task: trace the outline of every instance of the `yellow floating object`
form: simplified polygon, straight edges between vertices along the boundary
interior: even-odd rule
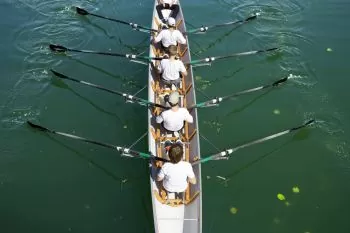
[[[327,48],[326,50],[327,52],[331,52],[334,51],[330,48]]]
[[[293,193],[299,193],[300,191],[300,189],[296,186],[295,185],[292,189]]]
[[[238,209],[234,207],[232,207],[231,206],[230,211],[232,214],[236,214],[238,211]]]
[[[273,111],[274,114],[279,115],[280,114],[280,110],[276,109]]]
[[[277,197],[278,199],[282,201],[286,200],[285,196],[283,194],[279,193],[278,192]]]

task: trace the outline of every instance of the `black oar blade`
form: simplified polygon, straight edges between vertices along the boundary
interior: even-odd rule
[[[248,21],[258,18],[257,17],[256,13],[255,15],[251,16],[247,18],[246,18],[245,22],[249,22]]]
[[[315,122],[315,121],[316,120],[312,119],[308,121],[302,125],[291,129],[291,131],[294,131],[307,126]]]
[[[284,78],[279,80],[273,83],[272,86],[277,86],[283,83],[288,80],[288,77],[286,77]]]
[[[27,121],[27,125],[28,124],[32,127],[42,131],[50,131],[50,130],[46,128],[39,125],[33,123],[29,121]]]
[[[85,10],[81,8],[77,7],[76,7],[76,12],[81,15],[87,15],[90,13]]]
[[[315,121],[316,120],[312,119],[310,120],[303,125],[306,126],[311,124],[315,122]]]
[[[68,77],[51,69],[49,70],[56,76],[60,78],[66,79],[70,79]]]
[[[260,52],[268,52],[273,51],[279,49],[278,47],[274,47],[276,48],[271,48]]]
[[[52,51],[59,52],[65,52],[69,50],[65,47],[61,45],[58,45],[50,44],[49,47]]]

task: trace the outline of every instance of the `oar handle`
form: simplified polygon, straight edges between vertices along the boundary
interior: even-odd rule
[[[141,31],[140,29],[144,30],[148,32],[157,32],[157,30],[134,23],[121,20],[108,17],[99,15],[97,14],[91,13],[81,8],[77,7],[76,8],[76,12],[81,15],[89,15],[104,19],[112,21],[123,24],[131,26],[133,29]]]

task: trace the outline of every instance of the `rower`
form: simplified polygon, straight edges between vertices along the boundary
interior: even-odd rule
[[[168,47],[171,45],[177,45],[177,43],[184,44],[186,44],[186,40],[183,35],[180,31],[176,29],[176,22],[174,18],[170,17],[169,16],[167,24],[169,28],[167,29],[163,29],[153,40],[154,43],[159,43],[161,40],[161,44],[164,50],[167,51]]]
[[[156,11],[157,9],[159,19],[165,24],[166,22],[166,20],[163,15],[162,10],[166,9],[171,10],[169,17],[176,18],[177,15],[179,11],[179,5],[177,4],[177,0],[159,0],[159,4],[156,7]]]
[[[182,146],[178,144],[173,144],[170,148],[168,154],[170,161],[165,163],[162,167],[157,177],[157,181],[163,181],[163,188],[167,191],[168,195],[167,194],[168,200],[171,195],[168,194],[175,193],[175,198],[183,199],[183,193],[187,188],[189,182],[192,184],[196,184],[196,178],[194,174],[193,169],[190,163],[185,161],[182,161],[184,152]]]
[[[181,77],[184,79],[186,75],[187,77],[187,72],[183,62],[176,57],[177,53],[177,47],[174,45],[170,45],[169,48],[169,55],[170,55],[169,59],[162,59],[157,68],[159,73],[161,73],[161,80],[167,85],[172,86],[173,83],[178,89],[180,86],[181,81]]]
[[[193,123],[193,118],[192,116],[186,108],[180,108],[178,104],[179,100],[179,93],[175,91],[176,92],[172,92],[169,96],[168,103],[170,104],[171,108],[171,109],[163,111],[161,114],[156,117],[156,122],[160,124],[161,123],[164,128],[168,131],[173,132],[176,136],[180,130],[184,127],[184,121],[188,122],[189,123]]]

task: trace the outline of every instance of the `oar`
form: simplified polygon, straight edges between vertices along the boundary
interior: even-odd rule
[[[252,20],[257,18],[257,16],[261,14],[257,13],[251,16],[250,16],[243,20],[233,21],[220,24],[213,25],[209,26],[202,26],[202,27],[189,30],[188,31],[183,33],[183,34],[198,33],[203,33],[207,31],[209,29],[217,28],[221,27],[230,26],[241,23],[246,23]]]
[[[247,143],[238,146],[230,149],[225,150],[221,152],[203,158],[199,160],[192,163],[192,165],[203,163],[213,160],[229,159],[228,158],[228,156],[234,152],[235,152],[240,149],[256,144],[261,143],[265,141],[270,140],[283,135],[296,131],[309,125],[315,122],[314,121],[313,119],[308,121],[302,125],[283,131],[264,137]]]
[[[55,131],[44,127],[33,123],[29,121],[26,122],[32,127],[39,130],[50,133],[67,137],[74,139],[84,141],[93,144],[109,148],[114,149],[122,153],[123,155],[131,157],[149,159],[153,159],[166,162],[169,162],[169,160],[162,158],[153,156],[149,154],[132,150],[129,149],[124,147],[116,146],[111,144],[100,142],[85,138],[70,134],[62,132]]]
[[[126,100],[132,102],[136,101],[135,102],[143,106],[147,106],[158,107],[165,109],[169,109],[169,108],[162,105],[151,102],[150,102],[147,100],[128,94],[113,90],[109,89],[99,85],[94,84],[84,81],[75,79],[67,76],[51,69],[51,72],[55,75],[60,78],[69,80],[86,85],[99,89],[106,91],[110,93],[116,94],[120,96],[125,97]]]
[[[123,54],[117,53],[103,52],[87,50],[80,50],[68,48],[61,45],[50,44],[49,47],[52,51],[57,52],[62,52],[60,53],[69,52],[76,52],[94,54],[103,55],[120,57],[124,57],[131,60],[140,59],[149,60],[153,59],[156,60],[160,60],[163,58],[153,57],[143,56],[132,54]]]
[[[284,78],[283,78],[274,82],[270,84],[265,85],[254,88],[249,89],[235,93],[226,96],[220,97],[216,97],[210,100],[203,102],[197,104],[190,107],[190,109],[193,108],[202,108],[207,107],[216,106],[221,102],[225,100],[245,94],[251,93],[256,91],[263,90],[263,89],[276,87],[282,84],[288,80],[289,76]]]
[[[132,29],[145,32],[157,32],[157,30],[134,23],[121,20],[112,18],[99,15],[92,13],[89,12],[84,9],[77,7],[76,8],[76,12],[81,15],[89,15],[104,19],[106,19],[115,22],[131,26],[132,28]]]
[[[186,64],[190,64],[192,65],[210,63],[216,60],[224,59],[234,57],[250,55],[267,52],[270,52],[278,49],[280,48],[274,47],[276,48],[272,48],[263,50],[257,50],[245,52],[238,53],[234,53],[229,55],[212,57],[208,57],[203,59],[193,60]]]

